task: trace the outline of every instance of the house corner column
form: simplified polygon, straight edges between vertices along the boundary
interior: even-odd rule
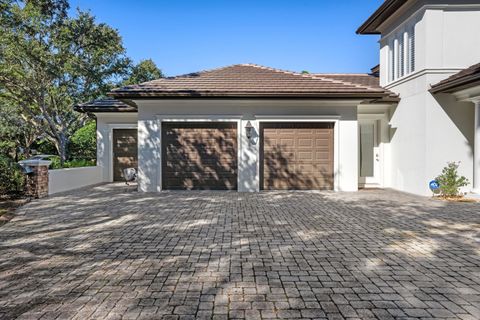
[[[480,99],[474,101],[475,105],[475,124],[474,131],[475,129],[474,138],[474,153],[473,160],[474,166],[473,170],[474,176],[473,186],[474,192],[480,194]]]

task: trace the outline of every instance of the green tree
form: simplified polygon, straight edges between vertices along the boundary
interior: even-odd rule
[[[29,157],[32,144],[41,136],[41,132],[30,115],[26,114],[22,114],[21,110],[15,105],[8,105],[0,97],[0,153],[12,157],[15,161],[19,161],[19,156],[25,158]]]
[[[96,22],[94,17],[88,12],[77,11],[77,17],[70,17],[66,14],[69,7],[67,0],[26,0],[22,1],[0,0],[0,97],[6,102],[19,108],[23,114],[31,120],[33,125],[41,129],[55,145],[62,164],[67,157],[67,147],[72,134],[85,123],[87,117],[74,111],[71,106],[76,103],[91,100],[105,94],[117,82],[127,74],[130,61],[125,55],[125,50],[118,32],[107,25]]]
[[[141,60],[138,64],[131,67],[130,73],[128,77],[123,84],[126,85],[136,84],[153,80],[158,79],[164,77],[162,72],[150,58],[146,60]]]

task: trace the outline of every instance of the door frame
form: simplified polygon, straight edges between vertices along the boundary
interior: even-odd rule
[[[267,116],[255,115],[255,117],[258,122],[258,128],[260,129],[262,123],[283,122],[301,123],[310,122],[325,122],[334,124],[333,132],[334,134],[333,138],[334,154],[333,153],[334,161],[334,166],[333,170],[334,178],[334,182],[333,191],[339,191],[339,177],[340,179],[339,170],[339,130],[340,116],[334,115],[328,115],[324,116],[316,115],[307,116],[309,115],[297,116],[279,116],[281,115],[273,116]],[[259,143],[258,155],[257,168],[257,175],[258,187],[257,191],[260,191],[261,179],[260,174],[261,166],[260,155],[262,151]]]
[[[165,122],[231,122],[236,123],[237,137],[237,191],[240,185],[240,177],[239,170],[241,155],[241,129],[240,125],[242,116],[230,115],[219,115],[221,116],[213,115],[156,115],[158,130],[160,144],[157,146],[157,150],[159,157],[159,164],[157,167],[158,176],[157,179],[157,191],[162,191],[163,189],[162,173],[163,159],[162,151],[163,149],[162,132],[163,128],[162,123]]]
[[[358,170],[359,188],[384,188],[386,184],[386,177],[387,151],[386,149],[389,142],[388,116],[384,113],[371,113],[367,114],[358,114],[358,127],[360,131],[360,122],[363,120],[376,121],[377,132],[376,133],[376,138],[378,145],[378,152],[379,156],[378,167],[378,183],[371,183],[365,182],[361,183],[360,171],[360,167]],[[360,134],[359,132],[358,139],[358,166],[360,166]]]
[[[114,161],[113,160],[113,130],[118,129],[136,129],[138,135],[138,127],[137,123],[133,123],[135,124],[108,124],[108,133],[109,149],[108,151],[109,155],[108,157],[110,162],[108,168],[108,174],[109,182],[113,182]],[[137,140],[137,158],[138,156],[138,138]]]

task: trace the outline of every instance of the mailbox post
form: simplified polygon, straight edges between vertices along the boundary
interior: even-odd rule
[[[25,169],[26,175],[26,195],[36,198],[42,198],[48,196],[48,168],[52,161],[46,160],[36,160],[28,160],[20,161],[19,164]]]

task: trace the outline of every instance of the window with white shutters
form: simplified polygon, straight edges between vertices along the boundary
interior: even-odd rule
[[[388,44],[388,81],[393,82],[400,78],[407,76],[416,70],[415,59],[416,61],[415,53],[415,28],[413,25],[412,27],[404,29],[393,37]]]

